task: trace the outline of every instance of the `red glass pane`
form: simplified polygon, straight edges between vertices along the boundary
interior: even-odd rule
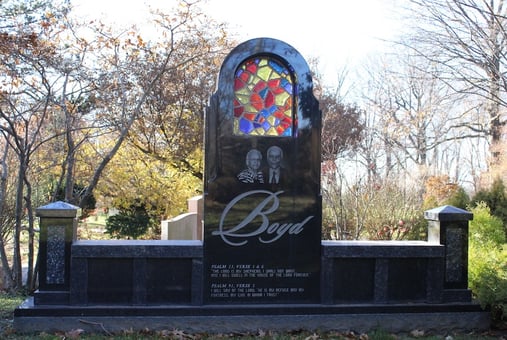
[[[274,103],[274,96],[272,92],[268,92],[265,99],[265,107],[267,108],[271,107]]]
[[[242,80],[240,78],[236,78],[234,82],[234,90],[237,91],[243,88],[244,86],[245,88],[246,83]]]
[[[253,63],[255,62],[251,62],[247,64],[246,70],[252,74],[255,74],[257,71],[257,64]]]
[[[266,82],[262,81],[259,81],[255,86],[253,90],[255,92],[259,92],[266,87]]]
[[[273,79],[268,81],[268,87],[272,89],[277,88],[279,87],[280,83],[280,79]]]
[[[281,121],[280,125],[284,127],[285,128],[291,127],[292,121],[293,120],[285,118]]]
[[[260,110],[264,107],[263,105],[263,101],[259,94],[253,92],[250,98],[250,103],[256,110]]]
[[[254,121],[257,115],[258,114],[252,113],[245,113],[244,112],[243,117],[250,121]]]
[[[273,88],[272,91],[275,95],[279,95],[279,94],[287,92],[285,91],[286,90],[280,87],[276,87],[278,88]]]
[[[235,117],[239,117],[243,114],[244,110],[244,107],[242,106],[236,106],[234,109],[234,115]]]
[[[239,77],[239,78],[245,82],[248,82],[250,75],[250,74],[246,72],[242,72]]]
[[[291,110],[292,108],[292,98],[289,97],[285,103],[282,108],[283,111]]]
[[[285,116],[283,112],[281,111],[277,111],[273,113],[273,116],[276,118],[281,120],[284,119]]]

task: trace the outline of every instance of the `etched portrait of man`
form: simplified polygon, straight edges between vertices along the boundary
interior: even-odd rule
[[[281,166],[283,158],[283,151],[280,147],[276,146],[271,146],[267,151],[267,159],[268,167],[265,172],[266,174],[267,182],[271,184],[278,184],[284,181],[284,175],[282,166]]]

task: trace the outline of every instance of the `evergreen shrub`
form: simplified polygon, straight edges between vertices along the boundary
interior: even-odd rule
[[[469,269],[468,274],[469,286],[474,295],[483,307],[490,307],[493,315],[493,318],[497,320],[507,318],[507,248],[505,235],[502,221],[498,216],[493,216],[488,205],[484,202],[480,202],[470,210],[474,215],[474,219],[470,222],[469,239]]]

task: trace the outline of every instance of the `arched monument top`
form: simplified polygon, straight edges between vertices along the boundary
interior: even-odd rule
[[[233,110],[233,101],[234,93],[233,88],[235,73],[240,65],[248,59],[258,56],[270,56],[281,60],[294,76],[296,79],[296,87],[295,92],[298,97],[298,110],[297,114],[299,130],[313,127],[320,128],[320,112],[317,101],[313,94],[313,83],[311,71],[306,61],[300,53],[292,46],[280,40],[272,38],[262,37],[245,41],[234,48],[225,58],[220,70],[218,78],[217,89],[214,96],[218,99],[219,105],[219,115],[227,119],[231,117]]]
[[[258,55],[273,55],[284,60],[296,74],[300,87],[308,88],[312,88],[312,77],[310,69],[307,63],[300,53],[292,46],[280,40],[264,37],[262,38],[255,38],[244,42],[235,47],[228,55],[223,62],[219,75],[218,83],[228,83],[234,81],[234,74],[239,65],[248,58]]]

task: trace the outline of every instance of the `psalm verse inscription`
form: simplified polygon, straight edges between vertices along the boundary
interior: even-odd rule
[[[223,284],[217,283],[213,283],[211,286],[211,297],[218,298],[249,298],[278,297],[279,294],[286,293],[294,294],[297,293],[303,293],[305,288],[287,287],[268,287],[270,288],[262,287],[256,287],[256,285],[251,283]]]
[[[267,269],[264,265],[242,264],[230,265],[232,264],[216,264],[211,266],[211,278],[220,279],[235,279],[239,280],[243,279],[270,278],[307,278],[310,273],[298,272],[294,269],[289,268],[281,269]],[[293,294],[304,293],[305,289],[302,287],[261,287],[254,283],[244,283],[240,282],[230,283],[224,283],[216,282],[211,284],[211,296],[217,298],[251,298],[276,297],[280,294]]]

